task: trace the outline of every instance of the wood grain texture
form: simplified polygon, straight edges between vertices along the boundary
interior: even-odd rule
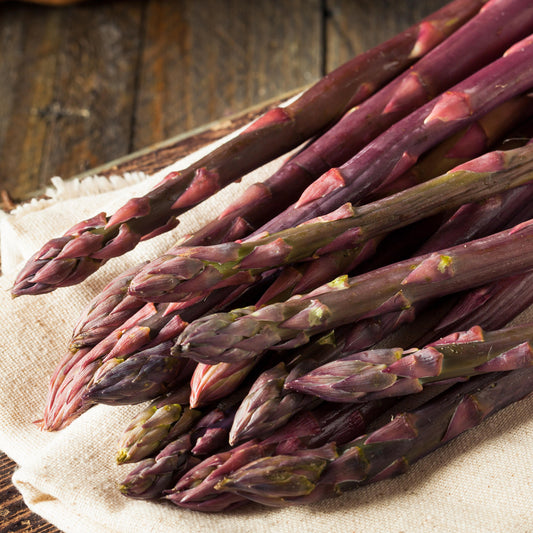
[[[8,4],[0,6],[0,50],[10,53],[1,53],[0,76],[9,82],[0,84],[0,182],[16,200],[29,191],[40,189],[53,175],[71,176],[89,168],[127,153],[130,147],[130,132],[134,101],[134,84],[137,61],[141,15],[141,2],[88,2],[75,7],[57,8]]]
[[[140,63],[136,118],[133,134],[133,149],[138,149],[220,118],[227,116],[311,82],[320,76],[320,32],[321,14],[318,0],[295,0],[287,10],[287,2],[224,0],[182,0],[178,10],[171,0],[156,0],[148,3],[144,24],[143,51]]]
[[[58,533],[57,529],[40,517],[30,512],[24,504],[20,494],[10,482],[11,477],[17,465],[3,454],[0,454],[0,533]]]

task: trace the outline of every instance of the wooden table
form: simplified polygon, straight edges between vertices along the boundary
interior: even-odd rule
[[[2,207],[8,210],[12,202],[24,201],[45,187],[52,176],[73,177],[96,169],[104,175],[133,168],[151,172],[169,164],[194,147],[218,137],[249,118],[248,109],[257,112],[267,103],[308,84],[356,54],[383,41],[444,4],[445,0],[95,0],[59,7],[6,1],[0,3],[0,186]],[[56,528],[29,511],[10,480],[16,465],[0,451],[0,532],[57,532]]]

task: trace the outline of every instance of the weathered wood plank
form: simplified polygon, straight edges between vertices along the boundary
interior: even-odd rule
[[[97,174],[103,176],[119,175],[128,172],[139,171],[151,174],[156,172],[198,149],[216,141],[242,127],[269,109],[278,105],[286,99],[296,94],[298,90],[247,109],[234,115],[207,124],[183,134],[168,139],[132,153],[126,156],[92,169],[84,173],[78,174],[77,178]]]
[[[89,168],[123,155],[130,150],[130,136],[134,97],[142,2],[136,0],[129,2],[85,3],[75,7],[59,8],[5,4],[0,5],[0,50],[10,53],[0,53],[0,74],[5,81],[0,86],[0,183],[15,199],[32,190],[36,190],[54,175],[69,177]]]
[[[20,494],[10,482],[11,477],[16,467],[15,463],[5,456],[4,454],[0,453],[0,531],[3,533],[57,533],[57,529],[40,517],[34,514],[29,512],[22,499]]]
[[[179,10],[171,0],[155,0],[149,2],[146,14],[143,53],[140,74],[133,148],[138,149],[236,112],[309,83],[319,77],[321,61],[321,13],[319,0],[296,0],[292,2],[283,2],[235,0],[182,0]]]

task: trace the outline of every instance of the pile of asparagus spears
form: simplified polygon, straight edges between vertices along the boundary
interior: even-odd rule
[[[308,503],[398,474],[418,459],[533,391],[533,323],[508,324],[533,303],[533,5],[530,0],[455,0],[416,25],[331,72],[289,104],[272,109],[235,136],[185,170],[171,173],[145,196],[131,199],[113,215],[100,213],[45,244],[23,267],[11,289],[14,296],[41,294],[81,282],[102,265],[134,248],[139,242],[175,228],[181,214],[268,161],[297,149],[270,177],[249,187],[242,196],[198,232],[182,237],[165,255],[131,268],[109,282],[80,315],[65,353],[51,378],[41,427],[59,431],[96,404],[143,404],[118,443],[117,462],[135,464],[120,483],[120,491],[132,498],[168,500],[181,507],[214,513],[252,501],[271,506]],[[433,388],[418,408],[400,411],[401,400]],[[402,348],[389,344],[390,334],[411,334]]]

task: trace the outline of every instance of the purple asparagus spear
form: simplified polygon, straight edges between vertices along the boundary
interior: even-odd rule
[[[443,175],[395,194],[357,208],[347,204],[333,212],[295,227],[256,240],[236,241],[213,246],[176,248],[173,253],[155,260],[139,271],[130,283],[129,292],[136,297],[152,301],[182,301],[205,294],[210,290],[233,285],[250,284],[272,269],[345,250],[353,250],[348,257],[356,255],[359,249],[366,256],[367,250],[365,243],[399,228],[448,209],[455,208],[466,202],[475,202],[489,197],[503,190],[524,184],[531,180],[531,161],[533,153],[533,143],[513,150],[491,152],[457,167]]]
[[[419,301],[455,293],[533,268],[533,222],[530,220],[510,229],[457,246],[403,261],[351,278],[340,278],[303,296],[295,296],[284,302],[256,309],[252,307],[208,315],[189,324],[179,336],[174,350],[177,356],[189,357],[202,363],[234,362],[257,357],[269,349],[285,350],[307,343],[312,335],[361,319],[407,308]]]
[[[533,353],[531,346],[533,328],[530,323],[494,331],[483,331],[478,325],[466,331],[453,333],[420,349],[404,350],[400,348],[384,348],[355,353],[320,366],[308,373],[284,384],[287,388],[319,397],[327,401],[338,402],[349,402],[366,401],[381,397],[398,396],[420,392],[426,384],[453,379],[460,379],[482,373],[507,371],[533,366]]]

